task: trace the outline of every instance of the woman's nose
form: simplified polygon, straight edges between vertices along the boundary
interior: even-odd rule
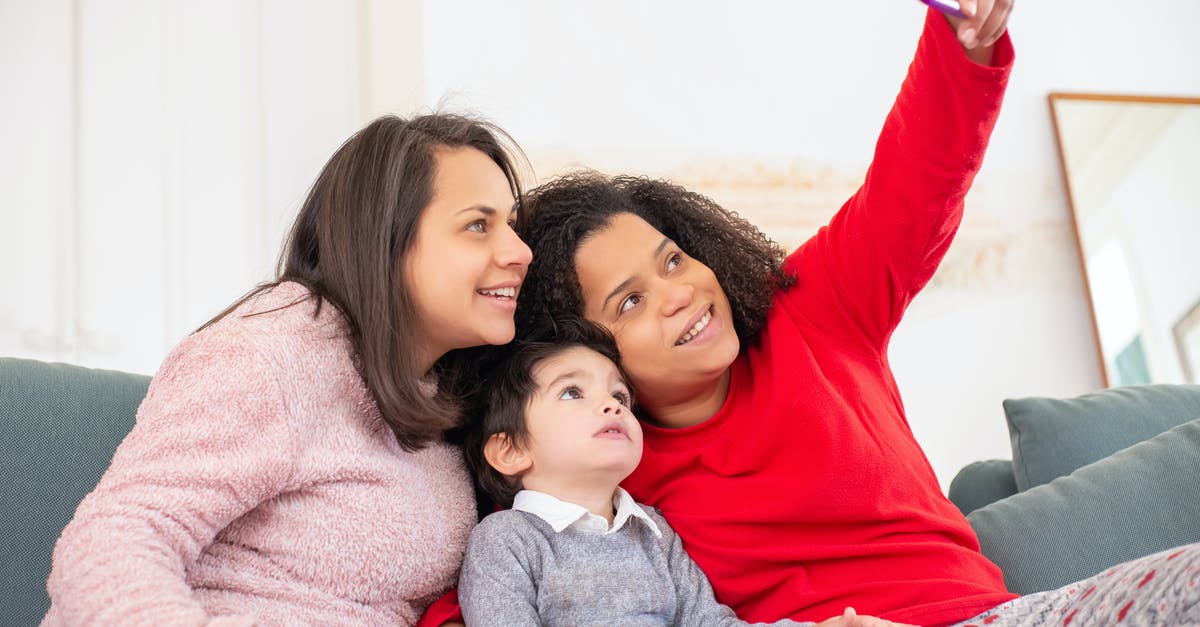
[[[499,241],[496,248],[495,257],[498,265],[502,267],[514,267],[527,268],[532,259],[532,251],[518,236],[511,226],[505,225]]]
[[[685,309],[692,303],[695,290],[694,286],[689,283],[667,281],[663,290],[662,311],[663,315],[668,316],[672,315],[681,309]]]

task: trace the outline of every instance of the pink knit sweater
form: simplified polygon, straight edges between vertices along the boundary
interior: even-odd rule
[[[327,305],[314,320],[311,300],[285,307],[310,295],[304,287],[288,282],[246,304],[214,326],[189,337],[169,355],[152,382],[137,419],[96,489],[84,499],[56,545],[48,588],[53,606],[42,624],[316,624],[393,625],[414,624],[425,607],[453,584],[476,515],[471,485],[458,448],[440,443],[413,454],[399,448],[354,367],[344,318]],[[243,314],[281,308],[248,318]]]

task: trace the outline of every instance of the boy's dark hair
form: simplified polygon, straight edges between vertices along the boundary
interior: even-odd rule
[[[520,478],[503,475],[489,464],[484,456],[484,446],[494,434],[505,434],[517,447],[527,446],[529,434],[526,423],[526,410],[536,388],[533,372],[540,363],[573,347],[583,347],[594,351],[611,360],[627,382],[629,378],[621,367],[615,341],[609,332],[601,326],[579,318],[569,318],[545,325],[534,330],[528,337],[501,348],[489,363],[489,372],[481,381],[476,418],[465,432],[464,449],[468,467],[476,479],[479,488],[498,505],[510,508],[514,496],[521,488]]]
[[[517,336],[547,320],[583,315],[583,300],[575,263],[575,253],[584,241],[606,228],[616,214],[627,213],[638,216],[678,244],[682,250],[711,269],[731,304],[734,327],[743,347],[756,345],[776,288],[789,288],[797,279],[781,270],[786,252],[751,223],[704,196],[668,182],[641,177],[619,176],[611,179],[595,172],[585,171],[566,175],[532,190],[521,201],[516,231],[535,253],[522,286],[516,316]]]

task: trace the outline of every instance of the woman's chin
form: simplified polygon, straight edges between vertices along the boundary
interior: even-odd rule
[[[727,336],[720,338],[711,348],[707,356],[706,362],[711,362],[711,369],[714,374],[721,374],[730,368],[740,352],[740,342],[736,334],[731,333]]]
[[[464,349],[487,345],[498,346],[510,343],[515,338],[515,327],[510,323],[506,325],[496,325],[482,328],[476,327],[470,334],[463,337],[454,345],[454,349]]]
[[[515,327],[511,320],[506,324],[496,325],[496,327],[487,330],[483,335],[483,340],[480,344],[496,345],[496,346],[508,344],[515,338]]]

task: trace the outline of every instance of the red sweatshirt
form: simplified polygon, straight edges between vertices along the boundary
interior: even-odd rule
[[[710,578],[718,599],[750,622],[788,618],[817,621],[836,615],[849,605],[862,614],[927,625],[963,620],[1015,597],[1005,589],[1000,570],[979,552],[978,540],[962,514],[943,496],[934,473],[911,432],[887,358],[888,341],[910,301],[931,278],[961,220],[964,196],[978,169],[1005,90],[1013,54],[1007,35],[995,47],[994,68],[975,65],[964,54],[944,18],[931,11],[907,78],[886,121],[864,185],[818,233],[788,257],[784,268],[798,276],[798,284],[777,295],[758,347],[745,350],[733,364],[728,398],[718,413],[702,424],[682,429],[645,428],[645,453],[640,466],[623,485],[640,501],[660,508],[684,541],[685,548]]]

